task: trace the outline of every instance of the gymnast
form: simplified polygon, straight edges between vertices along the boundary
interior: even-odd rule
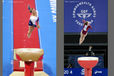
[[[33,30],[34,30],[35,27],[40,28],[39,21],[38,11],[33,8],[30,8],[30,6],[28,6],[28,10],[29,10],[31,14],[30,17],[29,22],[28,26],[29,24],[29,29],[27,35],[29,39],[31,35]]]
[[[79,45],[81,45],[85,39],[86,35],[87,37],[88,31],[91,27],[92,30],[92,28],[88,21],[83,20],[84,26],[83,24],[83,29],[81,31],[80,36]]]

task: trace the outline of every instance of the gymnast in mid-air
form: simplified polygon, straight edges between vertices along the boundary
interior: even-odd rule
[[[29,22],[28,26],[29,24],[29,29],[27,35],[27,36],[29,39],[31,35],[33,30],[34,30],[35,27],[40,28],[39,21],[38,11],[33,8],[30,8],[30,5],[28,5],[28,10],[29,10],[31,14],[30,17]]]
[[[88,21],[83,20],[83,29],[81,31],[80,36],[79,45],[81,45],[85,39],[86,35],[87,36],[89,28],[90,29],[92,29],[92,27]]]

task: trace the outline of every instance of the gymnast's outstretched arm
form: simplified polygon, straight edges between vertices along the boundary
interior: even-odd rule
[[[39,22],[39,18],[38,17],[37,24],[37,28],[40,28]]]
[[[30,12],[31,14],[33,9],[34,8],[30,8],[30,5],[28,5],[28,9]]]

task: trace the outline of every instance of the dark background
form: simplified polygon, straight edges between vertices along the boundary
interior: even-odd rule
[[[79,45],[79,40],[80,34],[78,33],[68,33],[66,34],[65,32],[64,39],[64,67],[67,68],[68,68],[70,64],[72,67],[73,68],[81,68],[78,63],[77,60],[77,58],[81,56],[85,56],[89,49],[89,46],[92,46],[93,47],[92,50],[95,54],[95,56],[99,57],[99,62],[95,68],[108,68],[108,37],[107,33],[89,33],[82,45]]]

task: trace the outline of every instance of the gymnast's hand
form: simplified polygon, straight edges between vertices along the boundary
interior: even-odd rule
[[[84,23],[87,21],[83,20],[81,21]]]
[[[38,30],[40,27],[39,23],[37,26]]]
[[[30,5],[28,5],[28,10],[30,10]]]

